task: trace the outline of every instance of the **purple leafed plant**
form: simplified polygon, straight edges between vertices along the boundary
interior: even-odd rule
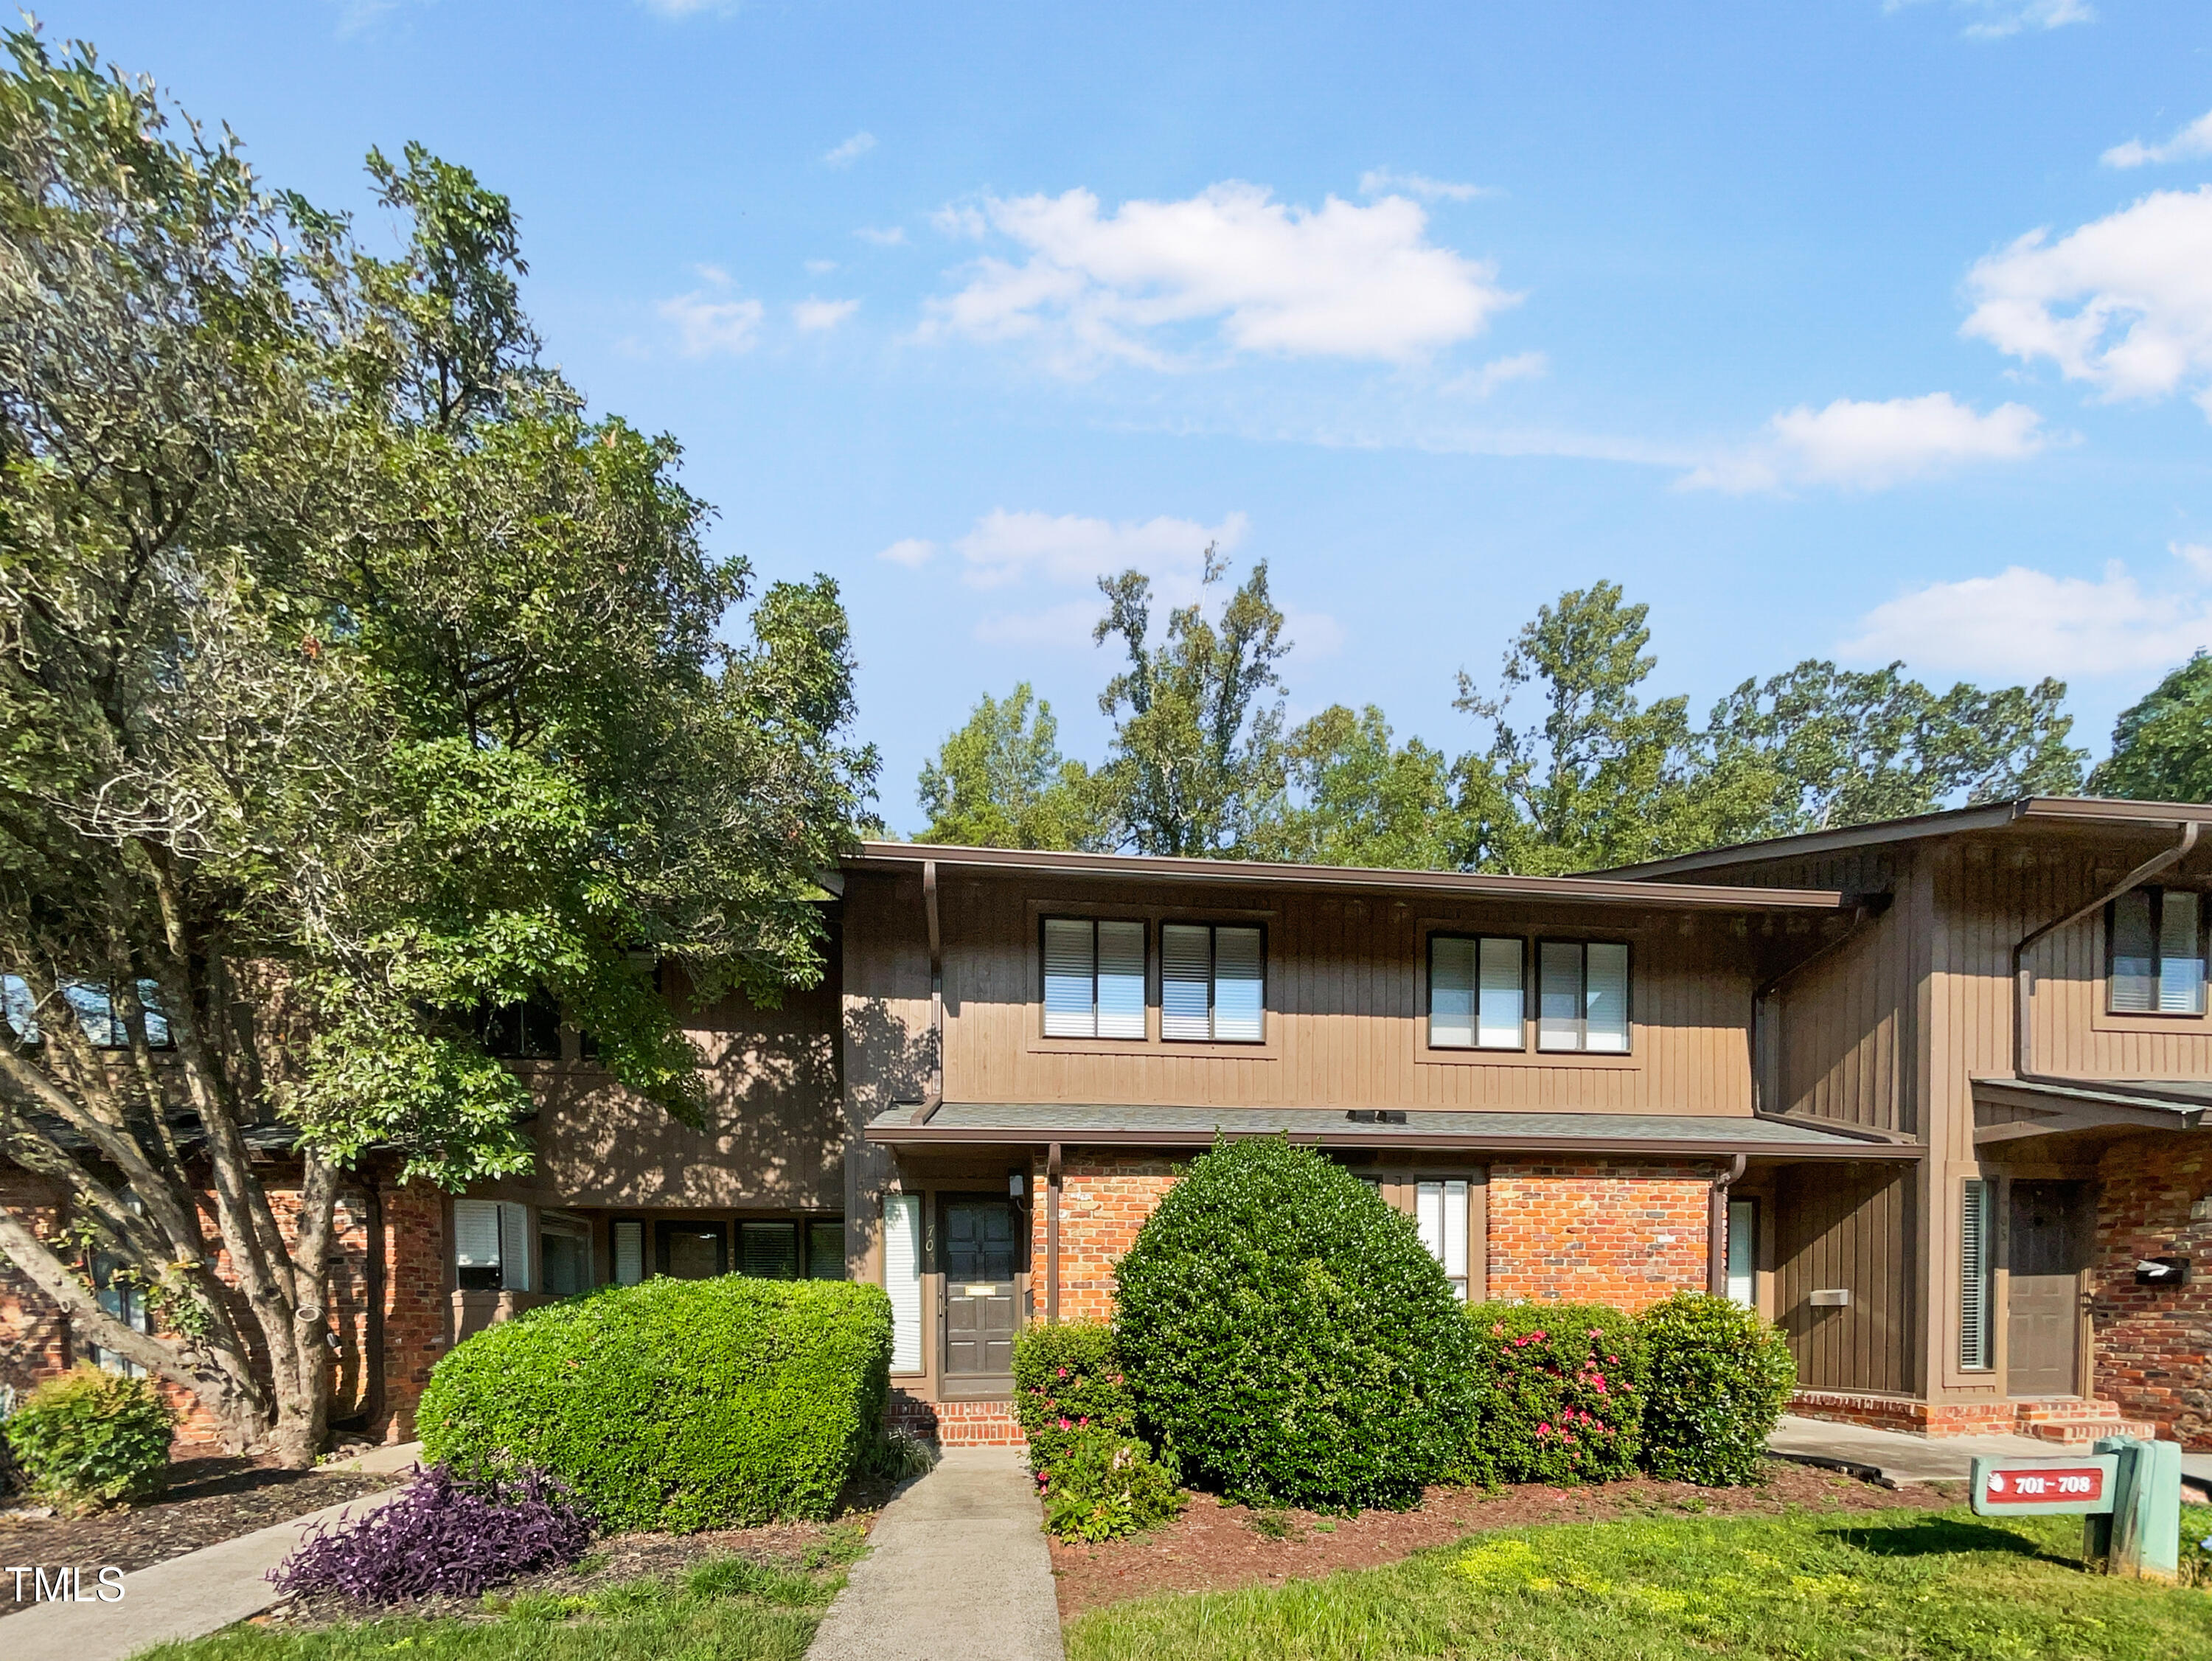
[[[289,1558],[267,1577],[284,1591],[302,1595],[337,1592],[362,1602],[388,1603],[437,1594],[471,1597],[532,1571],[573,1562],[582,1555],[592,1536],[592,1520],[568,1488],[542,1472],[532,1470],[510,1482],[471,1482],[458,1479],[441,1466],[422,1470],[398,1498],[365,1515],[342,1514],[336,1523],[312,1528]]]

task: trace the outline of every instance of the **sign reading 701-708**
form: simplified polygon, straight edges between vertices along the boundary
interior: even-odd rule
[[[1981,1457],[1973,1460],[1972,1510],[1980,1515],[2105,1514],[2114,1510],[2113,1488],[2118,1457],[2107,1454],[2045,1460]]]

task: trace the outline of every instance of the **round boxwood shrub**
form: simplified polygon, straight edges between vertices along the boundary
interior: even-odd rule
[[[514,1478],[534,1468],[562,1480],[606,1529],[687,1531],[787,1519],[827,1519],[854,1468],[873,1450],[884,1417],[891,1342],[890,1303],[881,1288],[834,1281],[781,1282],[732,1276],[699,1282],[659,1278],[544,1306],[473,1336],[436,1364],[417,1412],[426,1458],[470,1479]]]
[[[169,1448],[176,1415],[152,1379],[124,1376],[84,1362],[70,1372],[41,1383],[17,1404],[0,1428],[26,1482],[34,1495],[70,1512],[154,1496],[167,1488],[169,1473]]]
[[[1744,1485],[1763,1481],[1765,1445],[1796,1387],[1796,1365],[1784,1337],[1777,1327],[1727,1298],[1684,1292],[1650,1307],[1638,1322],[1647,1367],[1643,1455],[1646,1469],[1655,1476],[1711,1486]]]
[[[1495,1475],[1506,1482],[1566,1483],[1608,1480],[1634,1474],[1646,1391],[1643,1387],[1638,1336],[1631,1318],[1610,1307],[1593,1305],[1497,1302],[1471,1306],[1468,1323],[1483,1355],[1479,1446]]]
[[[1195,1161],[1146,1221],[1119,1266],[1115,1337],[1144,1427],[1190,1482],[1235,1498],[1323,1509],[1411,1506],[1426,1484],[1466,1476],[1475,1406],[1474,1337],[1460,1304],[1410,1220],[1391,1210],[1369,1186],[1309,1149],[1275,1137],[1220,1144]]]

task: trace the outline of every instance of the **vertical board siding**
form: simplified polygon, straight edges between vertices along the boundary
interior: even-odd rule
[[[1911,1174],[1893,1167],[1855,1165],[1787,1167],[1778,1173],[1776,1190],[1776,1312],[1798,1363],[1800,1387],[1905,1392],[1915,1390],[1911,1276],[1914,1221]],[[1852,1300],[1846,1306],[1815,1308],[1810,1301],[1814,1290],[1848,1288]]]
[[[945,997],[947,1098],[962,1100],[1220,1106],[1367,1106],[1738,1114],[1750,1112],[1747,1027],[1753,975],[1740,918],[1619,907],[1418,901],[1227,888],[1216,894],[1133,883],[1049,887],[1034,879],[945,879],[940,889]],[[1036,915],[1060,904],[1077,912],[1152,916],[1152,1001],[1157,1004],[1158,914],[1237,920],[1259,909],[1267,912],[1268,1043],[1249,1054],[1147,1041],[1044,1047],[1036,1031]],[[1526,1064],[1419,1061],[1421,925],[1429,922],[1531,938],[1553,931],[1632,942],[1635,1046],[1632,1065],[1591,1065],[1565,1057]],[[848,895],[848,1014],[887,976],[913,988],[908,976],[890,976],[884,955],[921,934],[918,891],[907,918],[880,879]],[[891,939],[864,945],[858,937],[881,929]],[[927,971],[919,969],[926,1021]]]

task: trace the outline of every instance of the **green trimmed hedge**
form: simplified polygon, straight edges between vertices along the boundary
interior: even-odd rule
[[[1411,1220],[1390,1209],[1369,1186],[1309,1149],[1270,1137],[1223,1143],[1195,1160],[1151,1215],[1118,1267],[1115,1339],[1135,1393],[1141,1426],[1191,1482],[1238,1498],[1327,1509],[1412,1506],[1425,1484],[1484,1473],[1469,1469],[1476,1409],[1474,1333]]]
[[[1480,1460],[1505,1482],[1564,1483],[1604,1481],[1634,1474],[1648,1392],[1644,1387],[1640,1340],[1636,1322],[1618,1310],[1595,1305],[1494,1302],[1473,1306],[1468,1310],[1468,1323],[1481,1350]]]
[[[1684,1292],[1645,1310],[1638,1323],[1646,1366],[1642,1453],[1645,1468],[1655,1476],[1711,1486],[1745,1485],[1763,1481],[1765,1445],[1795,1389],[1797,1371],[1785,1337],[1778,1327],[1724,1297]]]
[[[471,1477],[507,1476],[534,1466],[568,1482],[607,1530],[695,1531],[830,1515],[846,1481],[875,1446],[883,1423],[891,1344],[891,1306],[880,1287],[830,1281],[784,1282],[732,1276],[700,1282],[659,1278],[544,1306],[471,1337],[436,1364],[417,1412],[426,1459]]]

